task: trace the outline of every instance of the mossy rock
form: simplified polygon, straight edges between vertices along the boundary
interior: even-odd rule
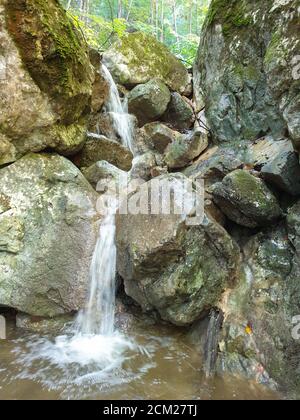
[[[94,75],[89,59],[87,48],[82,37],[78,32],[57,0],[9,0],[5,3],[7,27],[18,48],[24,64],[35,82],[44,93],[48,95],[51,100],[54,110],[58,114],[60,122],[64,124],[72,124],[88,112],[90,104],[93,79]]]
[[[224,178],[222,182],[216,183],[213,187],[213,197],[215,202],[229,219],[243,226],[254,228],[267,225],[278,220],[282,215],[282,211],[276,198],[263,181],[244,170],[239,169],[232,172]]]
[[[248,140],[255,140],[270,133],[276,140],[285,135],[288,130],[296,148],[299,149],[300,127],[298,115],[299,109],[299,84],[295,77],[297,69],[294,63],[297,58],[300,45],[300,40],[298,34],[300,29],[299,4],[297,0],[274,2],[263,0],[250,2],[246,0],[212,0],[203,29],[194,71],[194,86],[195,96],[200,96],[206,108],[206,116],[215,142],[226,142]]]
[[[171,90],[183,93],[189,83],[189,78],[187,70],[183,64],[169,51],[167,47],[158,41],[152,36],[141,32],[127,33],[111,47],[111,49],[104,53],[103,59],[115,78],[119,83],[129,87],[133,87],[139,84],[143,84],[154,78],[160,78]]]

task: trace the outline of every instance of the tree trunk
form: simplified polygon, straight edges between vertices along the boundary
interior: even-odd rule
[[[118,11],[117,16],[118,18],[122,18],[123,11],[122,8],[123,10],[122,0],[118,0]]]
[[[151,0],[151,16],[150,23],[153,27],[154,25],[154,16],[155,12],[154,1],[156,0]]]
[[[172,8],[173,10],[173,22],[174,30],[176,38],[176,42],[179,43],[179,38],[177,28],[177,13],[176,0],[173,0]]]
[[[161,0],[161,35],[160,39],[163,44],[164,41],[164,0]]]
[[[192,33],[193,28],[192,30],[192,28],[193,24],[192,26],[193,20],[193,3],[191,0],[190,7],[189,22],[189,32],[190,36]],[[197,13],[197,8],[196,11]],[[197,15],[196,16],[197,18]]]
[[[129,19],[131,11],[133,5],[133,1],[135,0],[130,0],[130,2],[128,8],[126,19],[127,23],[129,20]]]
[[[156,38],[159,39],[159,5],[158,0],[155,0],[155,26]]]

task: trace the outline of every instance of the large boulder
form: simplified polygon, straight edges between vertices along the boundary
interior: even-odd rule
[[[276,198],[263,181],[244,170],[237,169],[226,176],[222,182],[216,183],[213,187],[213,198],[216,203],[222,210],[225,215],[231,220],[243,226],[253,228],[267,225],[276,221],[282,216],[282,211]]]
[[[166,85],[159,80],[152,80],[147,83],[139,85],[130,92],[128,96],[128,108],[129,112],[137,117],[139,124],[139,126],[143,126],[145,124],[158,119],[163,115],[166,110],[171,98],[170,92]]]
[[[251,238],[244,247],[245,263],[238,285],[228,296],[224,309],[226,317],[223,327],[223,336],[220,341],[219,369],[240,376],[246,376],[250,379],[274,387],[274,381],[280,386],[283,391],[300,395],[300,384],[298,371],[300,363],[299,353],[300,345],[293,335],[293,318],[300,313],[299,298],[300,294],[299,277],[299,260],[287,235],[291,235],[292,243],[297,236],[299,242],[299,230],[294,230],[294,216],[299,219],[299,205],[290,211],[288,231],[283,224],[258,234]]]
[[[2,0],[0,6],[0,43],[1,47],[0,62],[0,165],[11,162],[30,151],[40,151],[49,147],[63,154],[72,154],[79,150],[85,140],[85,134],[94,78],[94,72],[90,62],[87,47],[81,35],[75,28],[64,10],[56,0],[44,2],[37,0]]]
[[[89,134],[86,142],[83,148],[80,153],[76,158],[76,162],[81,168],[85,167],[89,167],[95,163],[99,161],[106,161],[120,169],[124,171],[128,171],[131,169],[132,165],[133,156],[131,151],[121,144],[114,140],[109,139],[104,136]]]
[[[107,66],[117,82],[131,88],[139,84],[143,84],[154,78],[162,80],[171,90],[183,93],[189,84],[189,77],[188,72],[184,65],[169,51],[167,47],[158,41],[153,36],[140,32],[126,33],[122,38],[115,42],[111,48],[103,54],[103,58],[104,62]]]
[[[254,2],[230,0],[228,1],[212,0],[204,26],[195,67],[195,88],[198,102],[206,103],[206,115],[214,137],[217,141],[226,141],[257,138],[267,133],[272,133],[275,138],[288,131],[296,147],[300,150],[299,85],[299,54],[300,40],[299,35],[300,25],[298,0],[272,2],[265,0],[259,0]]]
[[[75,311],[83,307],[88,283],[89,268],[97,234],[95,206],[97,195],[75,166],[69,160],[57,155],[49,155],[29,154],[0,171],[0,305],[4,305],[34,316],[52,317]]]
[[[213,306],[217,303],[226,287],[234,282],[239,259],[238,247],[222,227],[206,215],[201,224],[189,226],[183,214],[174,214],[167,215],[157,214],[117,215],[117,244],[118,256],[117,260],[118,272],[124,280],[126,293],[139,303],[145,311],[157,310],[163,319],[177,325],[188,325],[203,315]],[[160,176],[156,181],[179,182],[184,182],[188,179],[182,174]],[[131,196],[133,203],[139,199],[139,192]],[[151,188],[150,182],[143,186]]]

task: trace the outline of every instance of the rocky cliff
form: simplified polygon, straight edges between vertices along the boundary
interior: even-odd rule
[[[195,67],[197,99],[200,107],[206,105],[206,113],[215,141],[220,142],[245,139],[253,140],[270,133],[276,138],[288,133],[296,148],[299,149],[300,132],[299,117],[300,90],[299,21],[299,1],[277,1],[212,0],[202,35]]]

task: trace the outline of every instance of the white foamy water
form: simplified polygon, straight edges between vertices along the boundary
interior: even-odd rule
[[[119,94],[118,89],[111,75],[106,66],[102,63],[102,72],[109,86],[109,94],[108,99],[105,104],[105,108],[108,113],[110,113],[113,125],[113,127],[116,131],[122,140],[123,145],[129,149],[133,152],[133,146],[134,130],[133,121],[131,117],[128,113],[128,104],[126,99],[124,100],[124,104],[122,104]]]

